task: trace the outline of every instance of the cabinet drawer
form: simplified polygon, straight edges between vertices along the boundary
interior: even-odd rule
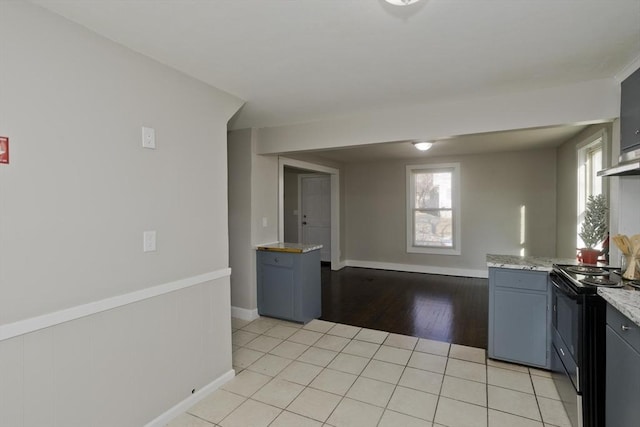
[[[260,258],[260,262],[264,265],[269,265],[285,267],[292,267],[294,263],[294,255],[289,253],[277,252],[264,251],[260,251],[259,254]]]
[[[495,274],[495,286],[538,291],[543,292],[547,292],[548,276],[547,272],[532,272],[524,270],[496,269]]]
[[[640,327],[621,313],[616,309],[610,305],[607,305],[607,323],[611,328],[614,331],[638,352],[640,352]]]

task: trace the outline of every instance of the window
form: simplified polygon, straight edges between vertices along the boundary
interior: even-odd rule
[[[414,253],[423,253],[460,255],[459,163],[454,164],[410,165],[406,167],[407,181],[407,252]]]
[[[602,178],[597,176],[597,172],[603,169],[605,153],[604,148],[605,132],[601,131],[581,143],[577,147],[578,168],[577,233],[580,232],[582,223],[584,219],[584,213],[588,197],[597,195],[603,193]],[[578,235],[576,238],[576,244],[578,248],[585,246]]]

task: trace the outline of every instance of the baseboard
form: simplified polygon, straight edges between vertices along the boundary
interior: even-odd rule
[[[337,262],[332,262],[331,267],[332,270],[334,271],[338,271],[342,269],[347,266],[345,261],[339,261]]]
[[[387,270],[410,272],[435,274],[465,277],[484,278],[488,278],[488,269],[476,270],[478,269],[464,269],[434,266],[422,265],[387,263],[370,261],[354,260],[346,260],[345,262],[346,266]]]
[[[231,306],[231,317],[242,319],[240,320],[253,321],[259,317],[258,310],[256,309],[251,310],[233,306]]]
[[[164,427],[175,418],[186,411],[201,400],[235,377],[235,371],[232,369],[205,386],[187,398],[177,404],[144,426],[145,427]]]

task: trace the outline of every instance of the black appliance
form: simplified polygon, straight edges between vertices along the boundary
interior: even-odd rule
[[[553,379],[572,424],[576,427],[603,427],[605,423],[605,349],[606,303],[597,293],[598,286],[613,287],[621,287],[625,286],[617,269],[590,265],[554,265],[550,275],[553,286],[552,303],[553,308],[552,319],[552,347],[551,362]]]

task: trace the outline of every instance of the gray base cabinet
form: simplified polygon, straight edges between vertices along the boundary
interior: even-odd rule
[[[543,368],[550,369],[550,341],[551,319],[549,309],[551,302],[551,294],[549,285],[548,272],[495,268],[489,268],[489,307],[488,354],[490,358]]]
[[[292,253],[257,250],[257,275],[258,311],[260,315],[274,317],[292,321],[306,323],[313,319],[321,316],[321,294],[320,251],[316,250],[304,253]]]
[[[606,426],[636,426],[640,424],[640,406],[637,401],[640,394],[640,327],[631,321],[614,308],[608,305],[607,310],[606,343]]]

